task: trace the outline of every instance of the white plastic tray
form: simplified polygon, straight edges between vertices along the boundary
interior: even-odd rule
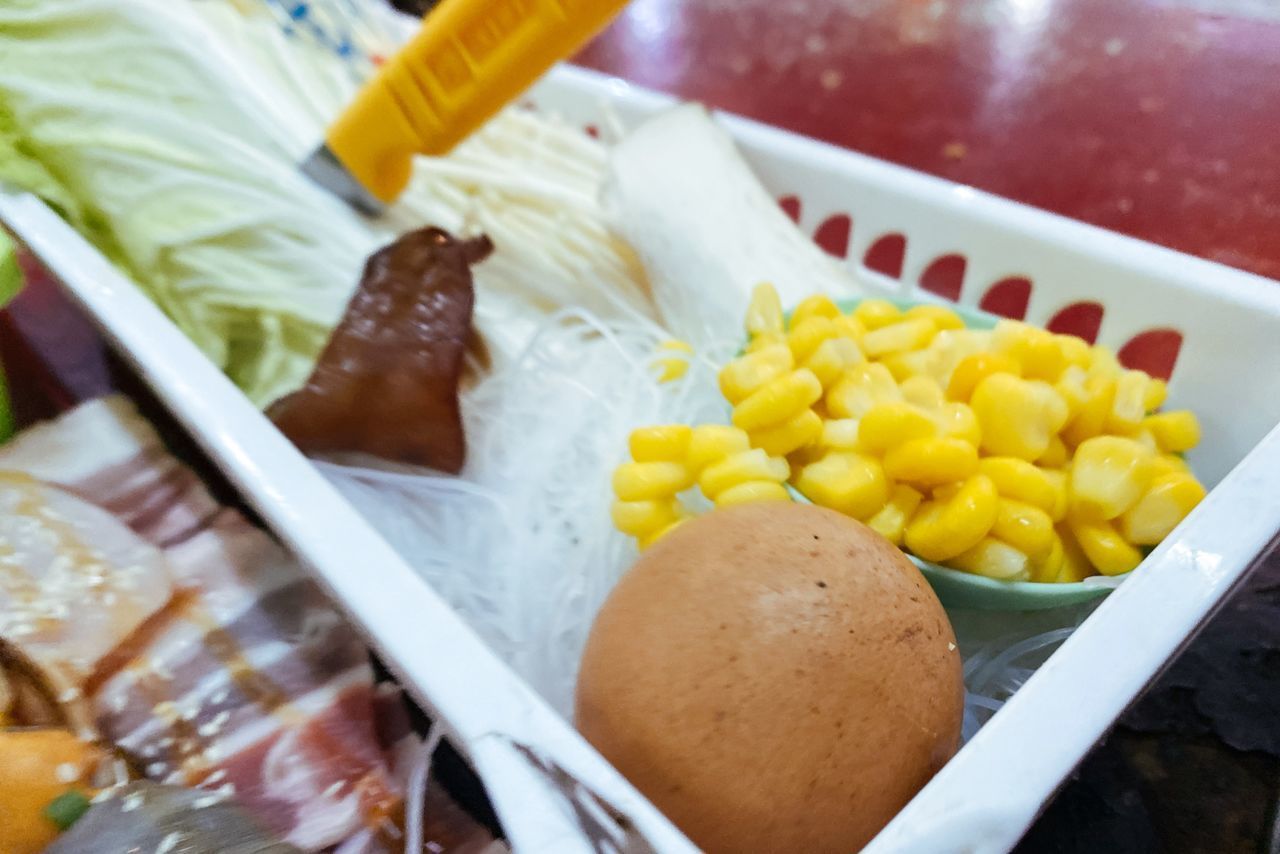
[[[878,852],[991,852],[1010,849],[1071,769],[1231,588],[1280,528],[1280,430],[1280,288],[1277,283],[1070,221],[741,119],[722,117],[771,192],[799,200],[801,226],[813,232],[842,214],[853,220],[847,259],[860,281],[898,295],[916,294],[920,277],[943,255],[964,258],[958,301],[978,305],[993,282],[1015,276],[1031,282],[1026,319],[1045,324],[1071,303],[1096,303],[1103,313],[1097,340],[1118,347],[1149,330],[1182,336],[1170,386],[1172,405],[1193,407],[1202,417],[1206,438],[1191,460],[1214,490],[1186,521],[985,726],[866,850]],[[440,716],[483,779],[516,850],[562,852],[610,849],[587,837],[561,790],[516,747],[521,744],[554,761],[629,817],[653,849],[685,851],[689,843],[488,650],[321,477],[143,295],[34,197],[0,192],[0,217],[51,268],[284,541],[309,563],[419,701]],[[585,125],[604,125],[609,111],[632,122],[672,102],[668,99],[586,71],[561,67],[532,92],[533,103]],[[863,254],[885,234],[901,234],[906,244],[901,275],[894,279],[866,269]]]

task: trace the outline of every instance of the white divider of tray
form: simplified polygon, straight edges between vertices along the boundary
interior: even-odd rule
[[[307,460],[142,292],[40,200],[0,188],[0,219],[61,281],[73,297],[276,534],[301,559],[362,632],[414,699],[442,722],[452,741],[469,757],[486,788],[513,847],[519,851],[573,854],[599,850],[580,823],[570,801],[520,749],[525,746],[558,765],[628,818],[652,847],[662,851],[694,851],[686,839],[529,687],[502,663],[460,618],[434,593]]]

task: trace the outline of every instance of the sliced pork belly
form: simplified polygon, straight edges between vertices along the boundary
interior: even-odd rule
[[[56,420],[29,428],[0,449],[0,470],[21,471],[49,484],[56,484],[102,507],[149,540],[163,547],[179,542],[199,530],[221,508],[197,476],[168,453],[157,434],[126,398],[115,396],[84,403]]]
[[[25,641],[77,669],[103,734],[136,757],[149,778],[198,786],[233,797],[279,836],[306,850],[320,850],[383,822],[399,809],[400,795],[374,728],[374,676],[360,638],[283,548],[233,510],[219,508],[195,475],[167,454],[155,433],[123,398],[85,404],[64,417],[23,434],[0,452],[0,467],[27,473],[0,480],[0,635]],[[167,549],[157,550],[102,508],[114,510],[139,533]],[[76,561],[97,569],[72,574]],[[66,490],[38,482],[32,477],[57,482]]]
[[[58,672],[68,685],[83,686],[120,645],[170,600],[174,588],[162,553],[131,531],[109,513],[65,491],[17,473],[0,473],[0,635],[42,667]]]
[[[181,592],[141,654],[99,688],[92,699],[104,734],[141,759],[150,778],[200,786],[231,794],[289,842],[310,850],[340,841],[358,827],[378,823],[398,807],[397,788],[385,766],[373,722],[373,674],[360,637],[331,607],[315,583],[301,576],[294,560],[270,538],[232,511],[223,512],[210,527],[167,552]]]

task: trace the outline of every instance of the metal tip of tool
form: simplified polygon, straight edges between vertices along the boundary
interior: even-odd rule
[[[385,205],[370,193],[350,174],[346,168],[326,145],[322,145],[301,166],[302,172],[320,185],[348,203],[358,211],[372,217],[378,217],[385,209]]]

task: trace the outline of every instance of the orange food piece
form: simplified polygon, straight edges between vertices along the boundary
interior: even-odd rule
[[[58,834],[58,828],[43,812],[56,797],[74,789],[92,794],[89,785],[105,755],[101,748],[85,742],[66,730],[48,729],[20,729],[0,733],[0,850],[8,854],[37,854],[45,849]]]

